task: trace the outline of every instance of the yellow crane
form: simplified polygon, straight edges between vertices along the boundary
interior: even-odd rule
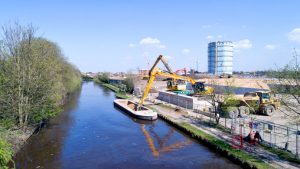
[[[139,107],[142,106],[145,100],[154,81],[156,77],[157,76],[161,76],[174,79],[175,80],[183,80],[191,83],[194,91],[194,94],[202,95],[203,94],[210,94],[213,92],[213,88],[209,87],[205,87],[203,82],[196,82],[193,78],[185,76],[181,76],[174,73],[173,73],[171,69],[165,60],[164,61],[163,55],[159,55],[159,56],[156,61],[152,67],[149,72],[149,78],[145,89],[141,99],[139,103]],[[167,69],[169,73],[164,72],[158,68],[156,68],[156,66],[160,60],[163,62]]]

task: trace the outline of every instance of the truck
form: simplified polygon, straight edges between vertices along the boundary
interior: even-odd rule
[[[229,116],[232,117],[242,116],[244,114],[248,114],[251,112],[257,114],[262,114],[264,115],[271,116],[275,111],[279,109],[281,105],[280,100],[271,95],[270,91],[258,91],[254,92],[246,92],[243,96],[242,98],[235,98],[235,106],[234,104],[229,107]],[[222,105],[224,108],[227,104],[228,106],[228,101],[225,101]]]

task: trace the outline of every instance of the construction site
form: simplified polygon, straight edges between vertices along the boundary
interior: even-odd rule
[[[210,48],[222,42],[209,43],[208,74],[198,74],[192,71],[187,72],[186,69],[173,70],[163,55],[159,55],[150,70],[143,70],[133,77],[134,85],[133,93],[128,100],[128,104],[117,104],[121,107],[128,107],[126,111],[138,118],[145,119],[139,112],[144,111],[151,111],[172,124],[187,124],[203,132],[223,141],[234,149],[241,150],[263,160],[275,168],[298,168],[299,150],[299,133],[298,126],[295,120],[297,116],[285,106],[281,102],[282,96],[272,92],[271,86],[277,83],[276,80],[269,78],[245,77],[232,74],[232,55],[229,51],[226,56],[220,56],[215,52],[211,54]],[[277,151],[287,152],[293,160],[288,160],[278,155]],[[232,47],[231,42],[225,42],[225,45]],[[156,120],[156,117],[147,120]],[[215,60],[218,59],[222,61],[221,63]]]

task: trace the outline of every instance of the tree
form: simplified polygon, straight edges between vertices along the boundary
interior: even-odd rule
[[[130,71],[128,74],[127,72],[127,76],[124,81],[124,85],[126,86],[126,92],[131,93],[132,93],[134,89],[134,85],[135,77]]]
[[[235,86],[234,88],[234,79],[232,78],[233,79],[228,79],[226,82],[226,86],[224,87],[221,86],[216,79],[211,79],[210,83],[214,88],[213,92],[210,94],[206,96],[208,101],[212,106],[216,123],[217,124],[219,124],[220,117],[221,115],[225,117],[225,121],[228,115],[228,110],[225,108],[232,106],[231,104],[226,104],[224,108],[224,102],[227,101],[232,100],[233,98]]]
[[[282,68],[272,72],[271,76],[275,79],[275,84],[273,88],[273,92],[279,94],[281,103],[287,107],[287,109],[294,113],[299,117],[300,113],[300,69],[297,57],[297,53],[289,63],[290,64],[288,64]]]
[[[21,26],[18,24],[14,24],[16,25],[3,27],[3,39],[0,48],[0,78],[1,82],[0,87],[0,120],[7,119],[15,120],[17,125],[21,127],[26,126],[29,122],[30,124],[39,123],[52,116],[59,111],[59,106],[63,101],[68,93],[74,90],[81,84],[81,76],[78,70],[73,65],[69,64],[63,56],[58,46],[54,43],[35,35],[36,30],[31,25],[25,26]]]
[[[109,73],[107,72],[105,72],[99,75],[98,76],[97,78],[100,83],[102,82],[103,83],[109,83]]]

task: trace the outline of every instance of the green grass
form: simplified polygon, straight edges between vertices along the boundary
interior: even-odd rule
[[[105,83],[98,83],[105,87],[108,88],[114,92],[115,92],[115,96],[118,98],[123,99],[127,99],[129,98],[126,94],[125,92],[121,92],[119,88],[111,84]],[[97,83],[99,82],[95,82]]]
[[[117,93],[118,92],[121,90],[117,87],[113,85],[105,83],[102,83],[101,85],[108,88]]]
[[[122,92],[119,92],[115,93],[115,95],[117,98],[124,99],[128,99],[129,97],[125,94],[127,93]]]
[[[204,132],[188,123],[178,123],[173,121],[166,117],[159,114],[161,118],[162,118],[176,127],[181,130],[190,135],[194,138],[202,142],[207,144],[211,147],[216,148],[214,149],[218,152],[225,154],[228,157],[234,160],[238,160],[241,165],[242,163],[242,167],[245,167],[244,164],[248,164],[249,168],[268,169],[273,168],[273,167],[263,161],[252,155],[244,151],[236,149],[233,149],[231,145],[230,144],[218,139],[215,137]],[[159,112],[156,108],[148,106],[151,109],[157,112]],[[223,128],[220,130],[228,130]],[[219,125],[215,127],[219,128]]]
[[[297,159],[294,154],[293,154],[290,152],[286,151],[282,149],[270,147],[265,145],[261,145],[261,147],[270,152],[277,155],[280,158],[287,161],[295,163],[300,164],[300,159]]]
[[[0,126],[0,168],[3,169],[1,168],[6,169],[8,169],[8,163],[11,162],[13,163],[12,159],[13,155],[12,145],[7,142],[4,138],[5,138],[7,134],[7,130]]]
[[[261,160],[256,158],[256,157],[251,155],[244,151],[232,148],[231,145],[208,134],[187,123],[177,123],[178,126],[181,127],[191,134],[192,134],[192,136],[199,139],[212,145],[218,150],[220,150],[227,153],[228,156],[231,156],[237,159],[241,160],[242,163],[248,163],[251,167],[255,167],[259,169],[265,169],[272,168],[271,166]]]

